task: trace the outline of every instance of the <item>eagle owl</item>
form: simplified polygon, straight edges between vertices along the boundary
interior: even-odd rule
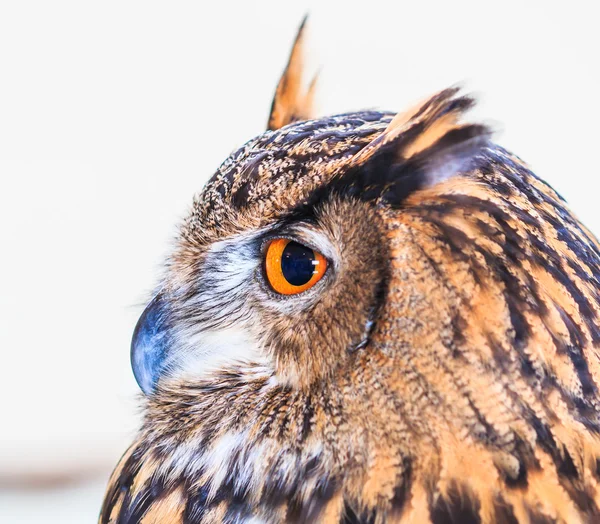
[[[562,198],[518,158],[491,142],[489,127],[464,119],[474,100],[454,88],[445,89],[404,113],[361,111],[317,119],[310,117],[313,87],[302,89],[302,27],[274,97],[267,131],[245,144],[223,163],[192,204],[156,292],[137,324],[132,343],[132,368],[144,395],[144,423],[110,479],[101,514],[100,523],[247,523],[310,522],[337,523],[480,523],[600,522],[600,244],[572,214]]]

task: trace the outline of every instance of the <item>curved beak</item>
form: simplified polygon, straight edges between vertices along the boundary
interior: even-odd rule
[[[151,301],[143,312],[136,325],[132,339],[130,356],[133,372],[136,380],[144,394],[149,395],[153,393],[160,377],[164,370],[167,359],[168,350],[170,343],[166,304],[160,292]]]

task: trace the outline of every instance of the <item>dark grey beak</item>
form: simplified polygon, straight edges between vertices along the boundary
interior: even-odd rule
[[[159,379],[165,369],[169,344],[169,331],[165,303],[160,292],[150,302],[142,314],[136,325],[131,344],[131,363],[134,375],[137,382],[144,394],[149,395],[155,391]]]

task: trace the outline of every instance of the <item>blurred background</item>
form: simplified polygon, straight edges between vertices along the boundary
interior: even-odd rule
[[[129,341],[136,321],[154,285],[170,241],[193,196],[232,150],[264,130],[274,90],[301,17],[309,11],[311,65],[321,69],[319,106],[322,114],[365,108],[400,110],[438,89],[461,82],[481,97],[476,116],[496,124],[499,143],[516,152],[568,199],[579,216],[594,231],[600,234],[598,153],[600,110],[598,1],[512,1],[284,2],[22,1],[0,3],[0,345],[1,351],[0,522],[94,523],[109,473],[131,440],[139,423],[139,392],[129,366]]]

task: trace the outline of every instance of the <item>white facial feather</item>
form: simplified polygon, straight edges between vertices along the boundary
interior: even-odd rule
[[[215,243],[208,252],[203,266],[190,285],[194,291],[187,289],[178,296],[181,301],[174,304],[180,316],[172,329],[172,339],[169,358],[166,363],[166,373],[169,379],[197,380],[207,379],[216,371],[233,366],[248,366],[249,380],[261,375],[272,376],[273,368],[252,326],[258,321],[248,305],[248,298],[254,284],[254,274],[260,261],[249,245],[257,233],[242,235]]]
[[[202,267],[189,283],[190,288],[181,289],[179,296],[180,301],[174,304],[180,313],[172,329],[172,344],[165,368],[166,374],[170,379],[196,380],[207,379],[217,371],[232,366],[243,366],[248,368],[248,380],[256,379],[257,374],[274,378],[274,366],[269,356],[271,352],[265,346],[265,334],[262,329],[260,317],[251,304],[258,302],[284,315],[305,307],[308,301],[313,301],[319,295],[307,294],[283,301],[274,299],[260,285],[256,277],[262,263],[260,250],[256,247],[258,237],[265,234],[264,230],[239,235],[214,243],[207,254]],[[295,226],[291,234],[301,242],[312,247],[334,262],[339,258],[329,238],[322,232],[308,226]]]
[[[178,375],[187,378],[197,378],[223,368],[227,364],[232,363],[254,367],[254,365],[267,366],[268,362],[262,350],[250,333],[246,329],[238,327],[229,327],[222,329],[218,329],[195,333],[186,337],[177,353],[176,360],[172,365],[174,369],[178,369]]]

